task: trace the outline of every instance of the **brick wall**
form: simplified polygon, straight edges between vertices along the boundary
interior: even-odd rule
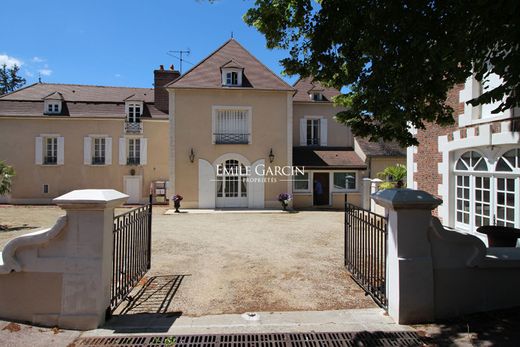
[[[438,165],[442,160],[442,155],[438,150],[438,137],[449,134],[458,129],[458,115],[464,113],[464,104],[459,102],[459,93],[464,87],[463,83],[455,87],[448,93],[447,104],[451,106],[454,110],[455,123],[450,126],[443,127],[439,125],[430,123],[426,125],[426,130],[418,130],[417,138],[420,143],[414,156],[414,162],[417,163],[417,171],[414,175],[414,179],[417,183],[417,189],[426,191],[435,196],[438,196],[438,186],[442,181],[441,175],[438,172]],[[437,209],[433,213],[437,215]]]
[[[156,108],[164,112],[168,112],[169,99],[167,90],[163,86],[179,77],[180,73],[174,70],[163,70],[154,70],[154,103]]]

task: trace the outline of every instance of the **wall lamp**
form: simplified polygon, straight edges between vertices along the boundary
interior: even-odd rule
[[[193,149],[192,147],[190,151],[189,158],[190,162],[193,163],[195,158],[195,154]]]
[[[275,158],[275,154],[274,156],[273,151],[271,147],[269,154],[269,159],[270,163],[274,163],[273,162]]]

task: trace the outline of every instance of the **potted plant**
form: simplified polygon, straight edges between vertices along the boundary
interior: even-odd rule
[[[278,200],[281,204],[284,211],[286,211],[289,202],[292,198],[291,195],[288,193],[282,193],[278,195]]]
[[[181,203],[181,202],[183,199],[183,197],[181,195],[177,194],[172,197],[173,203],[174,201],[175,212],[177,213],[181,212],[179,210]]]

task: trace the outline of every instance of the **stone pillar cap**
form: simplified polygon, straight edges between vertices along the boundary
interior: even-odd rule
[[[398,209],[428,209],[432,210],[442,203],[442,200],[424,191],[408,189],[383,189],[371,195],[374,200],[381,206],[395,210]]]
[[[125,202],[129,196],[113,189],[83,189],[81,190],[75,190],[53,199],[53,203],[54,203],[60,206],[67,205],[99,205],[106,206],[119,205]]]

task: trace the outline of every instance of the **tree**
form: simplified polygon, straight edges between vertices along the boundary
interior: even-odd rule
[[[3,64],[0,70],[0,95],[2,95],[13,91],[19,88],[25,84],[26,80],[18,75],[20,68],[16,65],[8,69],[6,64]]]
[[[407,171],[406,166],[401,164],[395,164],[397,165],[387,167],[382,171],[377,174],[378,178],[386,181],[379,186],[383,189],[394,188],[400,188],[405,186],[404,181],[406,179]]]
[[[12,179],[15,174],[15,171],[12,166],[7,165],[4,161],[0,161],[0,196],[8,194],[11,191]]]
[[[485,82],[490,73],[496,73],[504,80],[501,86],[484,92],[469,103],[476,105],[492,101],[503,100],[494,113],[520,105],[520,3],[516,0],[490,1],[459,0],[455,1],[426,0],[408,1],[365,0],[256,0],[254,7],[248,10],[244,17],[246,23],[257,28],[267,38],[267,47],[289,49],[289,57],[281,60],[285,73],[292,75],[311,76],[325,84],[338,88],[346,87],[347,91],[335,98],[335,103],[348,109],[336,115],[339,121],[351,127],[354,134],[372,139],[395,140],[405,146],[418,144],[408,130],[411,126],[422,130],[429,121],[444,125],[453,124],[453,109],[445,103],[449,90],[456,84],[461,83],[474,72],[477,80]]]

